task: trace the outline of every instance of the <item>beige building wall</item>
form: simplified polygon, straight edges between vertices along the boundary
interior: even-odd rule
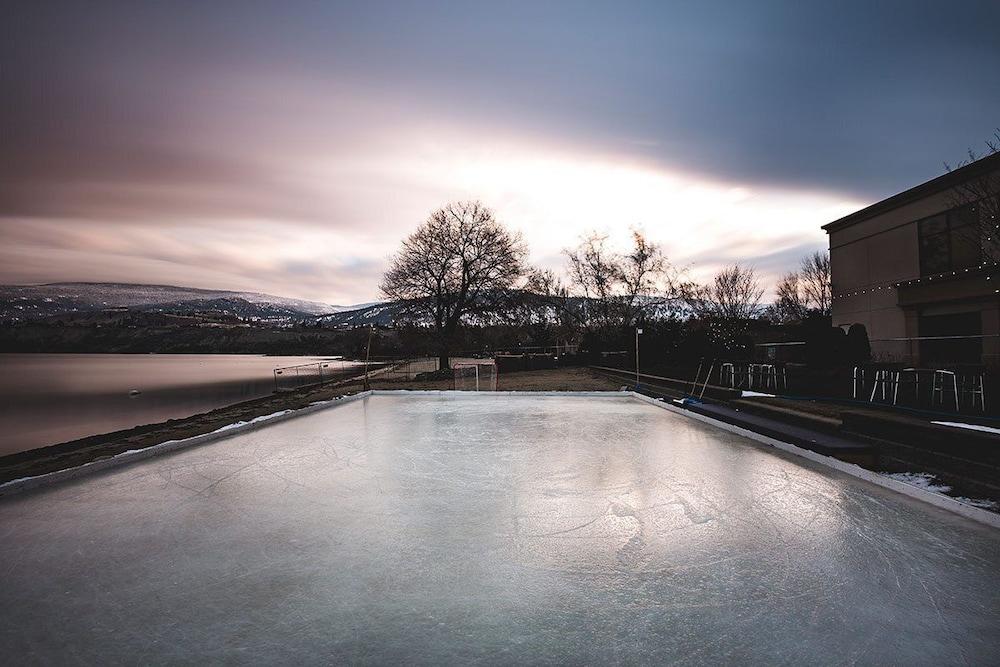
[[[945,315],[975,311],[981,312],[983,341],[983,363],[995,366],[1000,360],[1000,310],[994,286],[1000,290],[1000,276],[991,279],[985,275],[933,285],[924,278],[918,287],[907,286],[897,289],[893,283],[921,279],[918,221],[950,209],[954,206],[949,189],[904,204],[870,217],[839,227],[834,223],[827,230],[829,234],[833,295],[832,319],[835,326],[846,327],[857,322],[865,325],[872,343],[873,358],[878,361],[891,361],[920,364],[920,341],[894,340],[920,337],[919,324],[921,316]]]
[[[898,304],[898,292],[892,283],[920,278],[918,239],[916,217],[905,223],[898,223],[898,216],[887,214],[830,234],[831,276],[834,295],[849,294],[833,299],[833,325],[846,327],[857,322],[865,325],[871,339],[873,356],[876,360],[915,363],[916,347],[912,342],[884,340],[895,338],[911,338],[916,336],[916,317],[908,318]]]

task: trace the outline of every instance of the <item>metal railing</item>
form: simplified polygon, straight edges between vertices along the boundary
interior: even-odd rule
[[[274,387],[275,391],[285,391],[315,384],[322,384],[340,379],[344,379],[357,372],[359,368],[363,371],[363,363],[339,359],[332,359],[314,362],[273,368]]]
[[[558,356],[578,353],[579,349],[579,344],[571,343],[558,343],[554,345],[542,346],[526,346],[520,345],[503,347],[503,346],[497,347],[492,353],[497,354],[514,355],[521,354],[537,354],[541,355],[545,354]]]
[[[394,359],[374,359],[370,361],[366,377],[370,380],[395,381],[412,381],[424,374],[439,371],[439,359],[435,357],[418,357],[416,358]]]
[[[335,382],[380,380],[385,381],[400,381],[415,380],[420,374],[438,371],[438,358],[422,357],[420,358],[390,359],[381,358],[365,361],[334,359],[273,368],[274,391],[289,391],[304,387]]]

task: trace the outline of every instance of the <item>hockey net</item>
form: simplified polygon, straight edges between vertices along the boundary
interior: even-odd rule
[[[479,361],[474,363],[470,362],[456,363],[453,368],[454,376],[454,389],[458,391],[497,391],[497,371],[495,361]]]

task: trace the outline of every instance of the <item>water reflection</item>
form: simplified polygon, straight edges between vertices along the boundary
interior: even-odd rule
[[[1,354],[0,359],[0,455],[44,446],[78,438],[186,416],[270,394],[274,387],[272,371],[275,367],[323,360],[319,357],[242,355],[207,355],[51,354]]]

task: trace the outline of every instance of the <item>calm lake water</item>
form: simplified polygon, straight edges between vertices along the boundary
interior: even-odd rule
[[[251,355],[185,355],[69,354],[0,354],[0,455],[41,447],[78,438],[191,415],[246,400],[271,394],[274,389],[274,367],[323,361],[324,357],[282,357]],[[290,372],[280,378],[284,382],[295,382]],[[130,395],[130,390],[139,390],[139,395]]]

